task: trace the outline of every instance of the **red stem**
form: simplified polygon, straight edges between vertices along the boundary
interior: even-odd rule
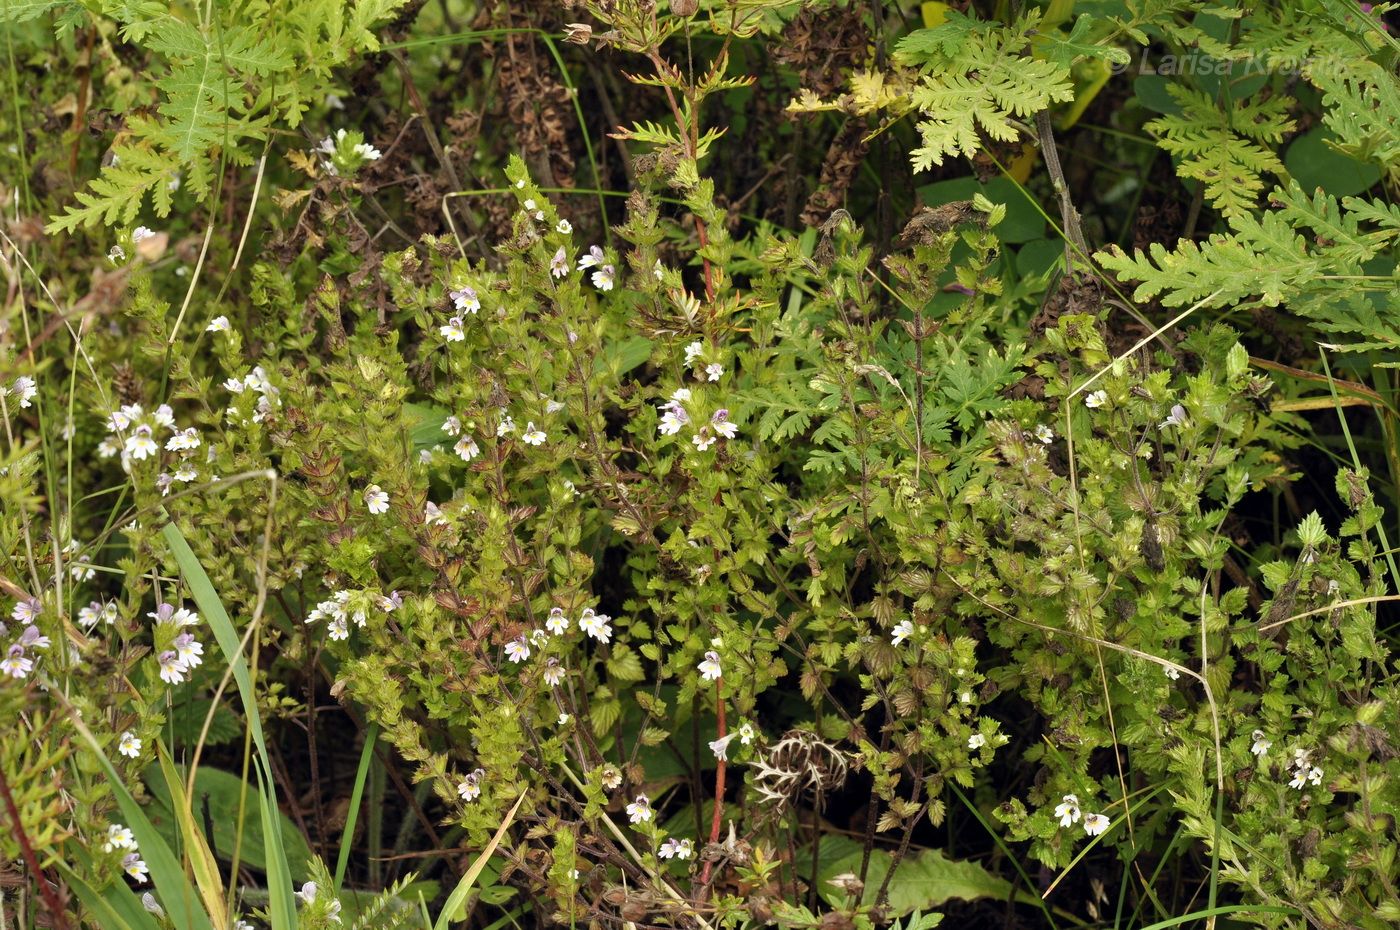
[[[712,819],[709,841],[711,845],[719,842],[722,820],[727,762],[725,758],[720,757],[717,764],[714,813]],[[717,738],[721,740],[726,736],[725,706],[721,693],[722,679],[717,679],[715,684],[717,707]],[[701,873],[701,885],[709,885],[713,860],[707,860]]]

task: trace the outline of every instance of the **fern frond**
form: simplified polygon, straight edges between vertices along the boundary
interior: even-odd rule
[[[139,211],[146,194],[169,179],[169,161],[145,147],[123,146],[113,150],[114,160],[87,188],[75,194],[78,205],[69,206],[62,215],[51,218],[45,230],[50,233],[70,231],[102,222],[108,225],[131,224]],[[157,213],[163,202],[166,216],[169,209],[169,198],[157,202]]]
[[[950,20],[938,28],[914,33],[901,43],[899,57],[927,70],[921,82],[910,92],[910,101],[924,116],[917,125],[923,143],[910,154],[916,171],[941,164],[947,155],[973,155],[981,146],[979,132],[999,141],[1013,141],[1020,135],[1014,119],[1027,117],[1055,103],[1074,99],[1068,64],[1032,58],[1025,54],[1038,16],[1031,14],[1009,26],[993,26],[950,14]]]
[[[1180,114],[1168,114],[1146,123],[1145,128],[1159,137],[1158,146],[1178,158],[1178,176],[1198,180],[1205,184],[1205,195],[1214,208],[1227,217],[1239,216],[1254,208],[1265,185],[1263,174],[1281,174],[1284,165],[1266,144],[1276,144],[1297,125],[1287,114],[1288,101],[1281,97],[1237,101],[1229,111],[1218,108],[1211,94],[1173,84],[1167,89],[1182,107]]]

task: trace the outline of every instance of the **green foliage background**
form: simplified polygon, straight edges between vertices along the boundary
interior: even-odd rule
[[[1388,927],[1399,921],[1400,724],[1395,663],[1400,329],[1400,78],[1392,8],[1329,0],[1251,6],[1160,0],[910,4],[733,0],[518,5],[465,2],[11,0],[0,5],[11,105],[0,110],[6,299],[0,314],[1,645],[0,866],[22,877],[0,927],[504,927],[507,923],[925,930],[936,925]]]

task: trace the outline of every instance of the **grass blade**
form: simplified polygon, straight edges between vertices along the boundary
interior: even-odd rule
[[[476,860],[463,876],[443,907],[432,930],[446,930],[449,924],[450,918],[465,902],[475,881],[503,839],[525,797],[522,793],[502,822],[493,837]]]
[[[161,531],[182,573],[201,614],[206,620],[232,672],[244,709],[244,716],[256,751],[256,771],[266,846],[269,913],[273,930],[294,930],[297,921],[291,876],[274,812],[278,809],[271,776],[272,771],[251,676],[242,652],[242,643],[212,583],[175,523],[167,523]]]
[[[170,794],[175,820],[185,847],[184,857],[189,862],[200,894],[207,910],[216,926],[222,927],[229,923],[224,909],[222,880],[205,836],[195,823],[189,799],[184,790],[183,784],[165,747],[157,743],[157,755],[161,771]]]
[[[338,896],[342,887],[365,785],[379,732],[379,724],[371,724],[365,735],[365,740],[357,769],[348,812],[342,834],[342,839],[335,870],[333,885]]]

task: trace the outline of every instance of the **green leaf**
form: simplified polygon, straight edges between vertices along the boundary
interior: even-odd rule
[[[951,899],[972,900],[987,898],[1005,900],[1011,897],[1013,888],[1009,882],[990,873],[977,862],[948,860],[940,849],[930,849],[906,856],[898,865],[889,885],[889,904],[892,916],[897,917],[939,906]],[[845,873],[859,873],[862,855],[858,848],[851,853],[822,866],[818,890],[832,905],[840,905],[844,896],[830,885],[830,878]],[[871,855],[862,902],[873,906],[893,860],[892,853],[876,849]],[[1027,892],[1019,892],[1017,898],[1028,898]]]
[[[1382,172],[1376,165],[1356,159],[1340,151],[1331,143],[1335,137],[1325,128],[1317,127],[1293,140],[1285,154],[1284,163],[1289,172],[1306,192],[1318,188],[1335,198],[1364,193],[1379,181]]]
[[[246,811],[239,856],[244,864],[263,871],[267,866],[266,842],[262,826],[261,800],[252,786],[246,788],[237,775],[202,765],[195,774],[192,808],[196,822],[203,825],[206,815],[213,828],[212,847],[222,861],[229,861],[238,834],[237,815],[241,795],[245,795]],[[278,810],[276,816],[289,867],[296,876],[308,874],[313,855],[305,839],[292,821]],[[153,770],[147,770],[145,779],[158,808],[152,811],[152,822],[169,836],[175,837],[173,818],[173,808],[169,791]],[[176,769],[183,781],[187,776],[185,767],[177,764]]]

